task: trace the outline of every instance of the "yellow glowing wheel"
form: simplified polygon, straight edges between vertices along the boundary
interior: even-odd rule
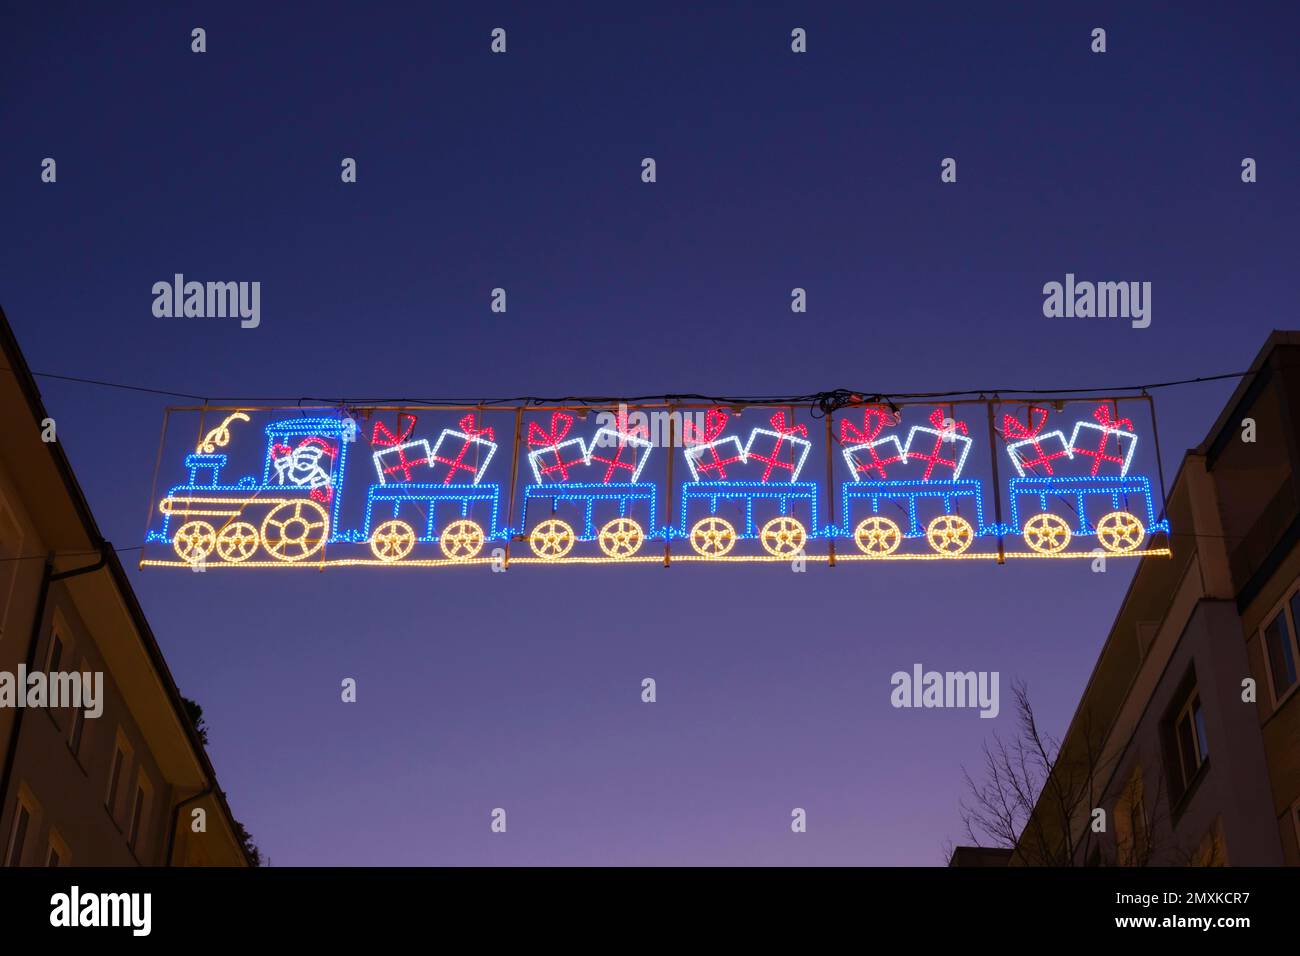
[[[173,547],[182,560],[192,563],[199,563],[212,551],[215,543],[215,530],[212,525],[205,521],[190,521],[182,525],[176,532],[173,538]]]
[[[957,515],[941,515],[931,520],[926,530],[927,539],[934,550],[942,555],[949,556],[956,556],[967,550],[973,542],[974,529],[967,520]]]
[[[1066,521],[1059,516],[1049,513],[1041,513],[1026,521],[1023,533],[1024,540],[1032,551],[1044,554],[1054,554],[1066,549],[1071,539],[1072,533]]]
[[[1133,514],[1121,511],[1106,514],[1097,524],[1097,537],[1103,547],[1114,553],[1127,553],[1136,550],[1145,538],[1145,529],[1141,521]]]
[[[873,557],[883,557],[893,553],[901,546],[902,536],[901,530],[897,524],[889,519],[877,516],[871,516],[860,522],[854,531],[854,539],[860,550]]]
[[[472,520],[462,519],[453,522],[446,526],[439,535],[440,549],[447,558],[454,561],[468,561],[477,555],[484,547],[486,536],[481,526]]]
[[[598,544],[603,553],[612,558],[628,557],[636,553],[644,539],[643,528],[635,521],[628,518],[618,518],[608,522],[599,531]]]
[[[760,541],[764,549],[770,554],[780,557],[791,556],[800,552],[806,542],[806,530],[799,520],[787,517],[778,517],[767,522],[760,531]]]
[[[560,519],[547,519],[534,528],[529,539],[530,547],[538,557],[548,560],[556,560],[563,557],[573,548],[576,538],[571,526]]]
[[[734,527],[723,518],[709,517],[700,520],[691,529],[690,542],[693,549],[700,555],[710,558],[723,556],[733,548],[737,539]]]
[[[240,521],[226,525],[216,535],[216,549],[219,556],[225,561],[232,563],[242,562],[252,556],[260,542],[258,531],[252,524]]]
[[[276,559],[287,562],[295,562],[305,559],[325,545],[328,527],[328,517],[323,508],[311,501],[282,502],[264,518],[261,528],[261,534],[266,550]]]
[[[373,531],[370,543],[371,549],[376,558],[385,563],[397,562],[408,555],[413,549],[417,538],[412,527],[405,522],[398,520],[390,520],[382,523]]]

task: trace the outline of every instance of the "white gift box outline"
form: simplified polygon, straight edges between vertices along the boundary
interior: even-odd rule
[[[432,452],[429,457],[429,463],[432,468],[439,464],[446,464],[445,461],[434,461],[440,447],[447,436],[451,435],[462,439],[466,441],[488,446],[489,449],[486,456],[477,466],[474,473],[472,484],[477,486],[499,446],[494,441],[471,435],[455,429],[445,428],[441,432],[433,447]]]
[[[892,442],[897,450],[895,460],[902,463],[906,462],[903,446],[896,435],[890,435],[873,441],[860,443],[843,448],[843,455],[852,475],[854,481],[873,480],[864,478],[856,460],[853,456],[853,452],[865,449],[872,449]],[[879,468],[880,466],[872,463],[871,468]]]
[[[1077,444],[1077,437],[1081,428],[1088,428],[1115,435],[1119,438],[1127,438],[1131,439],[1121,468],[1120,477],[1125,477],[1129,470],[1138,440],[1138,434],[1127,430],[1085,421],[1078,421],[1075,425],[1071,436],[1069,446],[1073,457]],[[1093,457],[1091,453],[1095,453],[1097,449],[1088,449],[1089,454],[1085,457]]]
[[[568,439],[528,452],[529,461],[538,485],[544,484],[543,476],[538,464],[538,458],[543,455],[552,454],[558,454],[559,449],[576,444],[582,452],[582,464],[590,464],[590,454],[584,441],[580,436],[575,438]],[[567,468],[578,463],[573,461],[564,463]],[[565,479],[561,478],[555,483],[562,483]],[[557,456],[557,461],[563,460]]]
[[[743,449],[744,463],[747,464],[751,454],[750,450],[757,435],[762,434],[776,438],[783,442],[788,441],[794,444],[799,444],[803,446],[803,453],[791,472],[790,483],[796,482],[811,449],[811,441],[788,434],[758,427],[754,427],[751,431],[748,441]]]
[[[721,478],[700,478],[696,460],[702,456],[704,452],[730,442],[734,442],[738,455],[738,462],[743,465],[747,463],[746,449],[741,445],[739,437],[735,435],[730,435],[709,442],[689,445],[684,448],[684,453],[694,482],[705,482],[729,480]],[[727,462],[731,464],[735,462]]]
[[[655,447],[654,443],[646,438],[629,434],[607,426],[602,426],[595,431],[584,457],[584,464],[590,465],[593,459],[594,451],[598,448],[612,448],[621,453],[621,445],[633,444],[646,449],[646,454],[642,455],[628,483],[636,483],[649,460],[649,451]],[[599,437],[603,434],[608,434],[620,440],[607,445],[599,444]],[[623,482],[605,482],[610,485]]]
[[[1072,460],[1074,456],[1072,445],[1065,437],[1064,432],[1059,429],[1030,438],[1008,443],[1006,447],[1012,462],[1020,478],[1026,477],[1023,467],[1024,462],[1017,453],[1016,449],[1028,445],[1041,445],[1042,442],[1055,436],[1059,438],[1064,447],[1067,459]]]
[[[373,453],[373,459],[381,484],[387,484],[387,477],[380,461],[380,456],[419,445],[424,447],[425,454],[423,463],[417,459],[412,465],[429,464],[431,457],[430,448],[427,439],[420,439],[384,447]]]
[[[962,443],[962,451],[954,466],[954,471],[951,479],[943,479],[955,481],[959,478],[973,443],[969,436],[957,434],[956,429],[948,429],[940,430],[923,426],[912,426],[908,434],[908,438],[903,453],[902,464],[907,464],[914,438],[917,432],[923,432],[940,438],[942,442]]]

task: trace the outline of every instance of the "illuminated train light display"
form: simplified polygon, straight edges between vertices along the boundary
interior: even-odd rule
[[[590,429],[587,411],[518,409],[472,413],[418,435],[419,418],[411,411],[235,410],[184,455],[185,479],[158,499],[140,565],[191,569],[374,566],[441,567],[467,565],[631,563],[958,560],[1167,555],[1169,526],[1154,502],[1150,477],[1131,473],[1139,440],[1132,421],[1106,401],[1064,427],[1048,428],[1052,410],[1037,404],[1015,406],[996,429],[989,401],[990,481],[968,475],[980,441],[968,425],[941,407],[909,425],[912,408],[848,406],[831,419],[799,424],[791,412],[756,406],[746,410],[760,421],[742,432],[731,409],[714,408],[674,425],[668,440],[652,441],[644,412],[598,411],[604,423]],[[241,449],[261,472],[230,479],[232,452]],[[266,415],[258,445],[245,447],[258,428],[252,414]],[[824,454],[826,481],[809,477]],[[828,449],[816,440],[823,426]]]

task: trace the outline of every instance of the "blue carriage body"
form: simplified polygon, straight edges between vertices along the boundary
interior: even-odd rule
[[[1009,533],[1022,534],[1022,501],[1035,501],[1038,509],[1030,515],[1049,511],[1050,499],[1064,500],[1076,516],[1075,526],[1071,529],[1075,534],[1088,535],[1096,533],[1088,514],[1088,503],[1099,496],[1109,498],[1109,511],[1130,511],[1127,500],[1131,497],[1139,499],[1143,503],[1147,532],[1169,531],[1168,519],[1156,521],[1150,482],[1146,476],[1082,476],[1078,477],[1048,477],[1014,478],[1009,482],[1010,518]]]
[[[926,531],[918,512],[918,503],[925,501],[936,501],[941,509],[935,514],[960,514],[962,503],[969,503],[974,513],[974,528],[976,536],[998,536],[1001,530],[997,524],[986,524],[984,517],[983,484],[979,479],[958,479],[945,481],[899,480],[866,480],[845,482],[842,486],[843,528],[841,537],[853,537],[855,524],[861,519],[855,517],[854,503],[866,500],[870,505],[869,515],[891,516],[881,510],[882,501],[904,506],[908,518],[907,527],[902,533],[905,538],[925,537]]]
[[[531,506],[535,512],[537,504],[543,504],[554,514],[562,501],[583,507],[583,528],[576,536],[579,541],[591,541],[597,537],[597,511],[605,512],[610,519],[629,517],[629,508],[635,503],[645,503],[648,507],[647,538],[660,537],[657,521],[657,486],[652,483],[639,482],[635,483],[578,483],[532,484],[526,486],[523,491],[522,528],[526,531],[530,528],[529,511]]]
[[[810,513],[809,538],[823,537],[823,533],[818,523],[818,503],[821,493],[816,482],[770,483],[751,481],[711,481],[707,482],[687,482],[681,485],[681,522],[675,533],[685,538],[689,533],[691,504],[706,501],[709,515],[717,515],[720,502],[741,502],[744,506],[744,528],[736,536],[742,539],[759,538],[759,530],[755,527],[754,506],[756,501],[769,501],[775,504],[775,516],[790,516],[792,503],[806,503]]]

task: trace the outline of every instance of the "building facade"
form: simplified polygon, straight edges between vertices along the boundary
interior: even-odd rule
[[[102,537],[57,439],[49,442],[49,417],[5,317],[0,311],[0,348],[5,369],[0,372],[0,651],[0,677],[22,692],[16,677],[24,673],[102,674],[102,690],[92,708],[3,705],[0,711],[0,864],[18,866],[246,865],[251,860],[190,716],[114,550]]]
[[[1062,743],[1054,769],[1010,855],[984,856],[959,847],[950,865],[1300,865],[1300,462],[1300,332],[1273,332],[1201,445],[1187,453],[1167,498],[1173,558],[1142,559]]]

